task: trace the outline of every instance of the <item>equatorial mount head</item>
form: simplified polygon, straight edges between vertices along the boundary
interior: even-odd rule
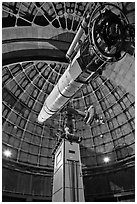
[[[92,14],[91,14],[89,23],[88,32],[90,44],[92,47],[97,56],[102,60],[108,62],[113,62],[118,61],[124,57],[126,53],[122,48],[124,41],[126,37],[125,35],[126,31],[126,26],[129,24],[128,20],[120,8],[113,4],[105,3],[101,4],[103,5],[97,7]]]

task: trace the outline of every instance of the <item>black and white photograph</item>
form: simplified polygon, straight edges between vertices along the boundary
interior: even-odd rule
[[[76,2],[24,2],[6,2],[1,2],[2,8],[2,77],[2,166],[2,202],[106,202],[135,202],[135,2]]]

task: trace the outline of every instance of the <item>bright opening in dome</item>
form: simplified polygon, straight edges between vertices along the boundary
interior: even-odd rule
[[[105,158],[103,159],[105,163],[107,163],[111,160],[110,159],[107,155],[107,157],[103,157]]]
[[[8,158],[12,156],[12,154],[11,150],[7,149],[3,151],[4,156]]]

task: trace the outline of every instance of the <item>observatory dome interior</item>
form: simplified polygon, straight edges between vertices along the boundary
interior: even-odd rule
[[[45,100],[49,95],[67,68],[69,63],[66,58],[66,54],[73,39],[76,34],[81,21],[84,17],[86,8],[89,2],[3,2],[2,7],[2,108],[2,197],[3,201],[12,202],[52,202],[54,160],[52,152],[57,140],[56,133],[63,126],[66,115],[64,111],[59,111],[43,123],[38,123],[37,119]],[[83,137],[80,146],[80,152],[82,167],[84,189],[85,201],[96,202],[105,202],[134,201],[135,197],[135,90],[135,65],[134,44],[122,59],[117,62],[107,64],[102,74],[95,77],[82,87],[68,103],[72,108],[84,111],[93,104],[96,109],[97,114],[105,120],[104,124],[98,124],[94,121],[91,126],[85,124],[79,116],[74,115],[73,118],[74,131],[76,136]],[[135,26],[135,2],[114,2],[123,12],[132,26]]]

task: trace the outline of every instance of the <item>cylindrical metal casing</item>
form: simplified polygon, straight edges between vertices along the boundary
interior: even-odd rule
[[[78,46],[77,43],[79,43],[80,40],[82,35],[83,35],[84,31],[84,30],[87,26],[88,24],[88,19],[84,19],[79,28],[72,42],[66,55],[67,58],[71,58],[72,55],[75,49],[76,45]]]
[[[75,79],[81,74],[82,70],[77,60],[76,60],[71,64],[70,64],[64,74],[62,75],[57,84],[54,88],[51,93],[47,98],[38,117],[38,122],[43,122],[54,114],[61,108],[62,108],[65,103],[72,97],[83,84],[76,82]]]

